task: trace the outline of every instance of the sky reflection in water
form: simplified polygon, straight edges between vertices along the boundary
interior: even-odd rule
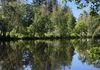
[[[0,70],[100,70],[100,40],[83,39],[79,40],[80,39],[76,40],[52,40],[54,41],[46,40],[47,41],[43,40],[27,41],[21,41],[21,40],[13,42],[14,41],[6,42],[0,42]]]

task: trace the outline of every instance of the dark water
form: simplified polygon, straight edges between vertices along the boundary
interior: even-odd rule
[[[0,70],[100,70],[100,40],[83,39],[81,39],[76,40],[52,40],[54,41],[46,40],[47,41],[43,40],[27,41],[16,41],[4,42],[0,42]]]

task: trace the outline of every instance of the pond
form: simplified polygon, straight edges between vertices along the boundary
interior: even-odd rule
[[[69,39],[67,40],[28,40],[17,40],[19,41],[0,42],[0,70],[100,70],[100,40],[98,39],[95,40],[91,39]]]

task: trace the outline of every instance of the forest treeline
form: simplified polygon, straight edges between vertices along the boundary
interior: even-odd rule
[[[90,9],[90,11],[88,12],[84,11],[79,17],[77,20],[73,15],[72,11],[71,11],[70,7],[68,7],[66,3],[63,3],[63,6],[59,5],[57,0],[32,0],[34,1],[30,4],[22,0],[21,1],[19,0],[18,1],[14,0],[1,0],[0,7],[0,36],[11,37],[21,38],[26,37],[59,37],[76,36],[82,37],[87,36],[96,36],[100,35],[100,15],[97,9]]]

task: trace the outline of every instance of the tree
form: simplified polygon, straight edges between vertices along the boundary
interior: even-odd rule
[[[37,37],[44,36],[68,36],[72,35],[74,31],[77,33],[81,34],[79,35],[89,36],[97,34],[97,35],[100,33],[96,33],[99,31],[100,27],[99,22],[98,9],[99,7],[95,5],[98,5],[99,1],[98,2],[94,1],[86,0],[62,0],[68,2],[74,1],[78,6],[82,8],[82,7],[86,5],[84,4],[88,4],[92,3],[91,5],[93,6],[92,11],[89,12],[91,13],[84,13],[82,16],[81,15],[75,25],[75,19],[69,7],[65,5],[67,4],[65,2],[63,7],[60,7],[57,0],[33,0],[33,2],[32,4],[28,4],[26,0],[25,1],[24,3],[24,0],[1,0],[2,9],[0,10],[4,11],[0,14],[0,20],[3,20],[3,24],[2,22],[0,25],[4,27],[0,27],[1,31],[3,34],[4,35],[15,37],[25,37],[30,36],[28,37],[35,36],[39,36]],[[75,26],[75,31],[74,29]]]
[[[86,17],[88,16],[87,13],[88,12],[85,12],[81,15],[80,16],[77,21],[75,27],[75,32],[80,35],[82,36],[87,35],[87,21]]]
[[[33,23],[34,13],[32,9],[31,5],[26,5],[26,8],[24,14],[23,14],[21,19],[22,21],[22,25],[27,27],[31,24]]]
[[[81,35],[82,37],[82,35],[85,36],[93,36],[93,35],[96,30],[99,25],[100,27],[99,22],[100,18],[99,20],[99,14],[96,12],[90,11],[89,13],[85,12],[81,15],[80,16],[77,21],[76,23],[75,30],[75,31]],[[93,13],[95,14],[90,14]]]
[[[60,7],[58,7],[59,9],[53,13],[53,18],[52,19],[54,20],[52,20],[54,24],[55,28],[54,26],[54,33],[57,34],[59,35],[57,36],[66,36],[70,35],[73,30],[75,24],[75,20],[74,16],[73,16],[71,11],[69,7],[67,6],[66,6],[62,8]],[[60,17],[59,18],[59,16],[60,16]]]

